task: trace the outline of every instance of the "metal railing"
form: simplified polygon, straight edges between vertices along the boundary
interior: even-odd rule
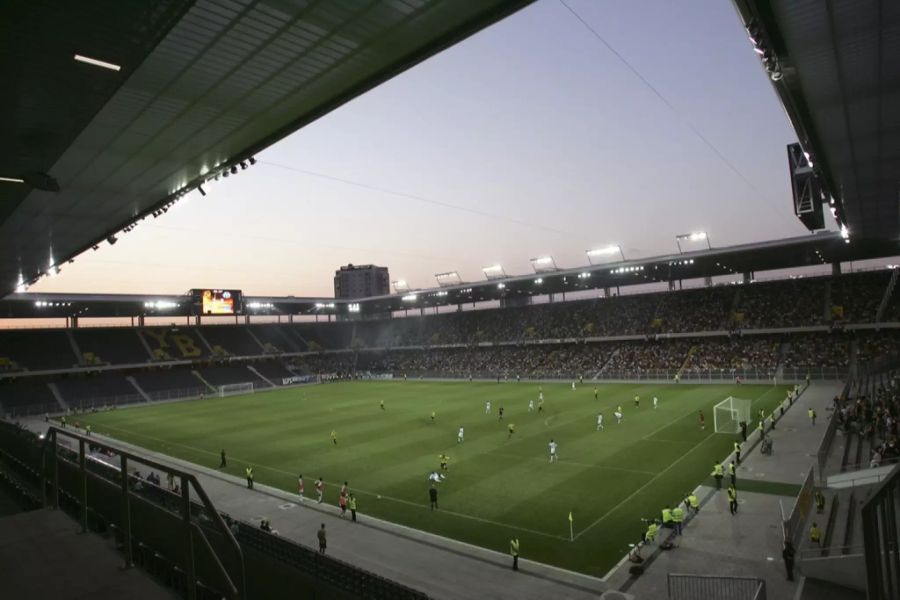
[[[76,497],[79,504],[82,530],[87,531],[92,498],[87,494],[91,486],[110,486],[111,482],[89,468],[87,456],[91,447],[118,455],[120,478],[118,525],[123,534],[126,568],[134,565],[132,531],[133,527],[132,508],[140,498],[134,490],[141,480],[129,472],[129,464],[142,465],[170,475],[173,481],[179,482],[180,498],[179,504],[181,547],[177,553],[178,565],[186,575],[188,600],[197,598],[197,545],[206,552],[207,559],[204,564],[220,578],[225,596],[232,599],[246,598],[246,581],[242,550],[194,475],[128,452],[74,432],[50,426],[41,449],[41,483],[44,505],[48,505],[47,490],[50,489],[49,505],[59,509],[61,492],[60,475],[64,468],[74,466],[76,476],[67,478],[73,483],[76,479]],[[232,566],[231,572],[223,565],[223,559],[213,548],[203,529],[198,524],[192,509],[191,488],[204,510],[204,514],[232,554],[227,560]],[[64,456],[66,443],[77,445],[77,463],[73,463]],[[67,468],[70,476],[73,469]]]
[[[896,465],[886,480],[885,478],[872,493],[862,507],[862,515],[868,600],[890,600],[900,597],[900,465]]]
[[[721,576],[697,575],[669,573],[667,577],[668,600],[767,600],[765,580],[755,577]]]

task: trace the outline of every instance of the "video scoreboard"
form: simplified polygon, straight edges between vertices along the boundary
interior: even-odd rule
[[[195,315],[238,315],[243,313],[243,299],[241,290],[205,289],[191,289],[192,305],[192,313]]]

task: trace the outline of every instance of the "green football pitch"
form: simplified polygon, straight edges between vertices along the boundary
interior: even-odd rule
[[[528,412],[528,399],[538,400],[538,383],[430,382],[372,381],[309,386],[232,397],[153,405],[81,416],[96,432],[209,467],[218,467],[221,448],[228,453],[228,472],[242,478],[245,466],[253,465],[257,482],[296,492],[297,474],[304,474],[307,496],[313,496],[313,481],[320,476],[327,482],[325,502],[337,504],[340,483],[347,480],[358,501],[360,513],[504,552],[511,537],[519,537],[524,558],[600,576],[616,564],[645,528],[640,519],[658,516],[663,505],[673,503],[709,477],[714,462],[730,453],[735,435],[713,433],[713,406],[728,395],[753,400],[753,414],[762,407],[768,414],[785,396],[786,386],[714,385],[601,384],[595,401],[593,384],[585,383],[574,392],[568,384],[543,384],[544,412]],[[440,511],[430,511],[428,474],[439,469],[439,454],[451,456],[445,480],[438,484]],[[548,446],[552,437],[558,444],[559,462],[550,464]],[[605,430],[596,432],[596,414],[603,411]],[[624,420],[617,426],[612,413],[621,404]],[[457,443],[458,427],[465,427],[465,442]],[[706,414],[706,428],[699,428],[699,410]],[[570,540],[569,511],[573,514],[574,541]],[[503,422],[496,415],[501,405],[505,410]],[[652,396],[660,398],[657,410],[652,408]],[[492,402],[491,414],[484,413],[487,400]],[[639,409],[634,406],[634,395],[641,396]],[[336,431],[338,444],[332,444],[331,430]],[[516,424],[510,440],[507,426]]]

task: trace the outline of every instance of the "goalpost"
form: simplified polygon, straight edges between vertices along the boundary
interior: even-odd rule
[[[219,397],[224,397],[228,396],[254,393],[254,384],[250,382],[245,383],[229,384],[218,386],[218,393]]]
[[[724,433],[735,434],[740,432],[740,423],[744,422],[748,424],[751,422],[751,400],[737,398],[730,396],[714,406],[714,422],[715,432],[720,433]]]

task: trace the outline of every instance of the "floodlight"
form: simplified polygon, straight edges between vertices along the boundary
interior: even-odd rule
[[[850,242],[849,236],[849,230],[845,224],[841,224],[840,233],[841,236],[847,244]]]
[[[396,294],[400,294],[409,292],[410,288],[405,280],[398,280],[391,283],[394,288]]]
[[[491,266],[483,267],[482,270],[487,280],[489,280],[505,278],[507,276],[503,269],[501,265],[496,264]]]
[[[25,183],[24,179],[11,177],[0,177],[0,182],[17,183],[21,183],[19,184]]]
[[[454,271],[436,274],[435,275],[439,287],[447,287],[461,284],[463,282],[458,272]]]
[[[586,252],[590,265],[596,264],[599,262],[609,262],[610,258],[604,261],[604,257],[614,257],[617,253],[623,262],[626,259],[620,245],[615,244],[604,247],[585,251]]]
[[[541,285],[543,282],[543,278],[542,278],[539,277],[535,279],[534,282],[537,285]]]
[[[360,304],[358,303],[352,303],[348,304],[348,312],[353,313],[359,313],[360,311]]]
[[[505,289],[506,285],[505,284],[501,282],[502,283],[498,283],[497,286],[498,289]]]
[[[23,277],[21,273],[19,274],[15,290],[16,293],[25,293],[28,288],[24,281]]]
[[[74,60],[95,66],[104,68],[115,71],[120,71],[121,67],[120,65],[77,54],[74,55]]]
[[[558,270],[558,269],[552,256],[544,256],[530,259],[533,270],[537,273],[552,272]]]
[[[403,296],[401,301],[408,302],[415,302],[417,299],[417,294],[412,293]]]
[[[703,231],[695,232],[678,235],[674,237],[680,253],[684,252],[681,245],[682,242],[686,242],[697,243],[705,241],[708,249],[712,249],[707,232]]]

